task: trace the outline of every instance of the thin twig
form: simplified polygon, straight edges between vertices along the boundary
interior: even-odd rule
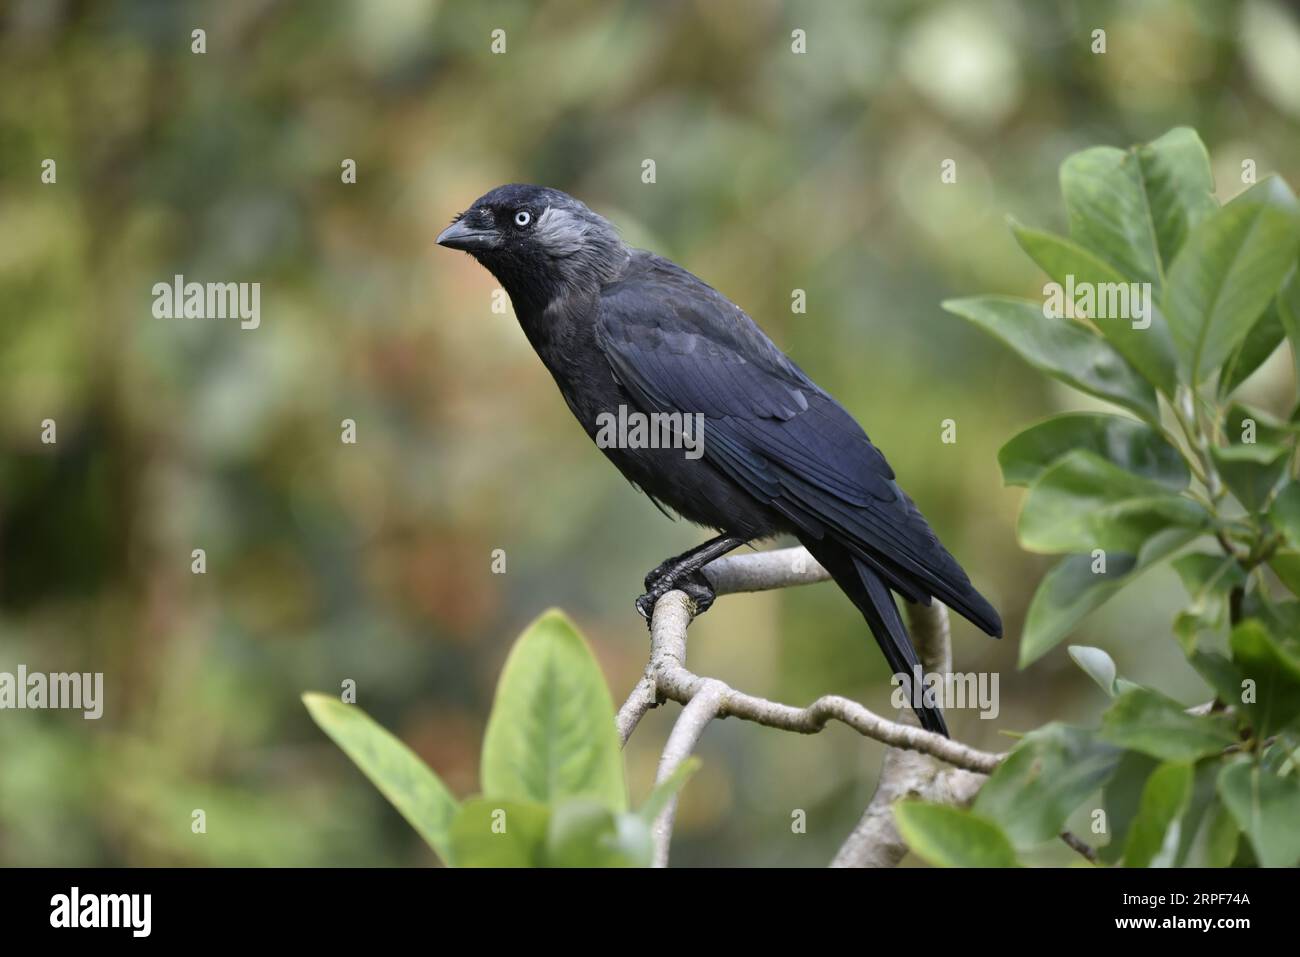
[[[674,590],[659,598],[652,618],[650,659],[645,672],[618,713],[617,727],[625,744],[644,714],[663,700],[674,700],[685,706],[668,741],[658,768],[657,781],[665,781],[694,750],[707,724],[715,718],[735,717],[782,730],[811,734],[821,731],[830,721],[839,721],[862,734],[891,746],[892,765],[900,782],[916,772],[919,758],[932,764],[925,772],[935,798],[951,803],[970,803],[985,775],[997,767],[1004,755],[981,751],[920,728],[909,708],[894,721],[880,717],[860,704],[840,696],[826,695],[803,709],[740,692],[718,679],[697,676],[686,667],[686,635],[695,610],[689,596]],[[719,595],[800,585],[825,580],[828,574],[801,547],[722,558],[704,569]],[[918,636],[918,648],[938,640],[943,646],[943,670],[947,670],[947,612],[937,602],[932,608],[908,607],[915,633],[919,622],[931,621],[930,629],[942,632],[941,640]],[[655,865],[666,866],[676,804],[674,800],[655,823]],[[882,781],[890,772],[891,758],[887,755]],[[953,766],[945,768],[933,762],[934,757]]]

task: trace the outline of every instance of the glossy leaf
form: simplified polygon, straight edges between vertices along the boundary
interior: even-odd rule
[[[1296,428],[1265,411],[1235,401],[1229,407],[1224,417],[1224,434],[1228,444],[1211,447],[1211,451],[1221,476],[1242,504],[1251,512],[1259,512],[1286,472],[1290,455],[1295,443]]]
[[[1286,334],[1290,347],[1295,380],[1300,383],[1300,266],[1292,269],[1283,282],[1278,292],[1276,302],[1277,316]],[[1296,411],[1300,411],[1299,404]]]
[[[1300,596],[1300,552],[1292,551],[1280,551],[1269,560],[1268,565],[1288,589],[1294,594]]]
[[[622,757],[616,730],[613,704],[601,671],[582,637],[562,613],[549,610],[528,627],[514,645],[501,675],[484,741],[482,767],[483,788],[486,796],[553,805],[568,797],[585,796],[599,799],[612,810],[621,811],[628,807]]]
[[[1250,619],[1235,627],[1231,636],[1232,658],[1242,677],[1254,682],[1254,701],[1233,702],[1244,707],[1251,720],[1256,738],[1263,739],[1292,725],[1300,715],[1300,651],[1294,642],[1288,643],[1273,635],[1261,621]]]
[[[1287,470],[1291,453],[1290,448],[1263,443],[1250,445],[1213,446],[1210,451],[1217,470],[1225,484],[1248,511],[1257,512],[1267,501]]]
[[[1168,320],[1183,379],[1194,384],[1204,382],[1240,344],[1269,303],[1296,258],[1297,233],[1294,218],[1284,211],[1257,202],[1227,206],[1210,216],[1193,231],[1170,269],[1163,311]]]
[[[1046,470],[1032,487],[1020,513],[1017,532],[1022,545],[1029,550],[1048,553],[1092,551],[1098,549],[1135,553],[1155,534],[1170,528],[1204,528],[1209,518],[1202,507],[1190,499],[1172,493],[1166,486],[1133,474],[1088,451],[1074,451]]]
[[[1230,811],[1216,793],[1215,798],[1207,803],[1206,807],[1197,824],[1180,865],[1190,867],[1224,868],[1230,866],[1237,851],[1240,829]],[[1206,766],[1214,772],[1220,770],[1217,763],[1207,762]]]
[[[1094,732],[1054,722],[1028,733],[998,767],[981,790],[973,808],[974,812],[998,825],[1016,847],[1027,847],[1052,839],[1060,833],[1068,816],[1090,795],[1100,789],[1115,769],[1122,753],[1120,749],[1099,740]]]
[[[1130,750],[1123,752],[1114,772],[1103,789],[1102,796],[1103,818],[1110,840],[1098,850],[1099,857],[1104,863],[1115,864],[1122,859],[1131,826],[1138,813],[1143,792],[1147,781],[1160,762],[1140,752]]]
[[[1238,739],[1230,721],[1220,715],[1189,715],[1182,705],[1156,692],[1146,689],[1135,689],[1122,694],[1103,715],[1101,737],[1112,744],[1142,752],[1163,761],[1184,762],[1219,753]]]
[[[894,804],[894,815],[900,833],[911,850],[932,865],[947,867],[1019,867],[1014,849],[1007,837],[997,825],[967,811],[948,806],[905,800]]]
[[[1217,629],[1226,621],[1228,600],[1233,588],[1245,585],[1245,575],[1235,558],[1223,554],[1191,553],[1179,557],[1172,564],[1189,595],[1190,603],[1179,616],[1175,627],[1188,643],[1201,630]]]
[[[1020,246],[1058,286],[1058,295],[1063,297],[1076,289],[1072,311],[1061,310],[1060,316],[1072,315],[1089,319],[1107,341],[1146,379],[1167,395],[1173,395],[1176,384],[1174,349],[1167,325],[1148,286],[1145,290],[1089,251],[1063,237],[1012,223],[1012,231]],[[1091,296],[1092,309],[1079,312],[1086,296]]]
[[[1117,694],[1116,688],[1117,668],[1112,658],[1102,649],[1089,646],[1071,645],[1067,650],[1072,660],[1111,698]]]
[[[1280,491],[1269,511],[1269,522],[1275,529],[1283,534],[1292,547],[1300,549],[1300,482],[1291,482]]]
[[[1217,781],[1223,762],[1215,757],[1197,762],[1193,767],[1193,781],[1186,808],[1178,821],[1178,843],[1173,858],[1159,861],[1176,867],[1199,866],[1228,866],[1235,854],[1239,829],[1219,798],[1217,791]]]
[[[1278,301],[1270,301],[1246,337],[1225,362],[1220,374],[1219,395],[1224,396],[1231,392],[1263,363],[1286,338],[1286,324]],[[1229,207],[1254,203],[1275,207],[1295,218],[1300,217],[1300,204],[1287,184],[1277,176],[1270,175],[1237,195],[1228,203]]]
[[[1159,296],[1166,267],[1182,246],[1190,229],[1214,211],[1213,182],[1206,150],[1194,130],[1180,126],[1148,145],[1127,150],[1099,146],[1070,156],[1061,167],[1060,179],[1073,239],[1118,269],[1131,280],[1151,282]]]
[[[318,693],[303,694],[303,701],[314,721],[342,750],[445,862],[452,860],[449,833],[452,822],[458,811],[458,804],[436,774],[404,744],[374,721],[360,708],[332,696]]]
[[[1188,653],[1188,662],[1205,681],[1221,702],[1230,705],[1240,703],[1243,691],[1241,671],[1232,661],[1217,651],[1197,648],[1193,647]]]
[[[1129,409],[1148,421],[1159,422],[1159,411],[1154,389],[1105,340],[1076,321],[1044,318],[1042,305],[1029,301],[998,297],[981,297],[944,301],[943,308],[970,321],[1002,341],[1037,369],[1077,389]]]
[[[1239,758],[1225,765],[1219,777],[1219,794],[1243,833],[1247,836],[1260,864],[1266,867],[1294,867],[1300,860],[1300,828],[1295,825],[1300,819],[1300,775],[1293,773],[1284,777],[1262,770],[1248,758]]]
[[[1220,374],[1219,391],[1220,396],[1226,396],[1232,392],[1264,363],[1286,339],[1286,331],[1276,304],[1271,302],[1245,338],[1233,351],[1225,362]]]
[[[1128,832],[1123,862],[1127,867],[1171,866],[1175,862],[1181,833],[1179,823],[1191,797],[1194,769],[1187,763],[1166,763],[1155,769],[1148,779],[1142,793],[1138,811]]]
[[[1174,491],[1186,489],[1190,481],[1190,473],[1182,455],[1160,433],[1145,423],[1124,416],[1098,413],[1071,413],[1057,416],[1030,427],[1004,445],[998,455],[1005,484],[1030,486],[1049,467],[1071,451],[1080,450],[1090,451],[1130,472],[1159,483]]]
[[[1040,583],[1030,604],[1020,644],[1019,666],[1023,668],[1039,658],[1072,632],[1081,620],[1144,572],[1198,536],[1197,530],[1174,529],[1154,535],[1144,543],[1137,553],[1109,552],[1102,556],[1104,570],[1100,561],[1091,554],[1068,555],[1052,568]]]
[[[550,812],[545,806],[530,801],[515,801],[498,798],[476,797],[466,800],[451,826],[451,858],[456,867],[531,868],[547,866],[545,848]]]

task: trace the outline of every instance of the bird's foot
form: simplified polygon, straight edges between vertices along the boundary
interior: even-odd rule
[[[647,592],[651,591],[664,580],[673,578],[680,573],[680,568],[684,556],[679,556],[667,559],[659,564],[644,577],[643,584]]]
[[[645,583],[647,591],[636,600],[636,608],[650,625],[657,600],[670,591],[679,590],[685,593],[695,605],[694,615],[698,616],[708,610],[714,602],[716,595],[713,587],[701,570],[694,570],[684,574],[657,574],[665,567],[661,566],[648,576]]]

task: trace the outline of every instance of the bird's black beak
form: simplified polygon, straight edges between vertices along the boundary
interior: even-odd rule
[[[463,218],[449,225],[437,238],[437,244],[448,248],[470,252],[493,248],[500,243],[500,235],[492,228],[475,228]]]

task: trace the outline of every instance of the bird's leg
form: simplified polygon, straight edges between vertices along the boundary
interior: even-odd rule
[[[673,589],[684,591],[695,603],[697,616],[711,607],[715,597],[714,590],[701,569],[711,561],[747,543],[747,539],[723,534],[716,537],[682,554],[664,561],[648,574],[643,582],[647,592],[637,599],[636,608],[649,623],[656,601]]]

